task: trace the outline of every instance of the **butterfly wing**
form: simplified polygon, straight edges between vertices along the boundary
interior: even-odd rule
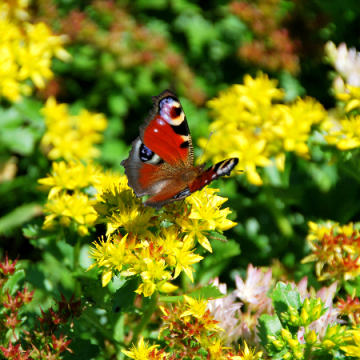
[[[180,102],[176,95],[168,90],[166,90],[158,96],[153,97],[154,106],[149,115],[145,120],[145,122],[140,128],[140,138],[145,145],[171,166],[179,168],[192,168],[194,159],[192,142],[190,133],[185,114],[183,110]]]
[[[146,195],[154,196],[143,203],[148,206],[159,208],[168,203],[178,200],[175,196],[187,187],[187,183],[181,180],[179,174],[188,168],[192,168],[193,164],[193,150],[191,138],[185,115],[178,99],[171,91],[167,90],[158,96],[153,97],[154,107],[146,119],[144,124],[140,126],[140,136],[133,142],[129,157],[121,163],[125,169],[125,173],[128,178],[128,183],[138,197]]]
[[[236,158],[229,158],[231,159],[224,160],[206,169],[198,175],[194,181],[189,184],[188,188],[191,193],[200,190],[207,185],[208,185],[213,181],[225,175],[229,176],[231,172],[238,163],[240,159]]]

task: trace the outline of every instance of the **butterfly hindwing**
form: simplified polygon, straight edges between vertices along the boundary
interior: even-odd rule
[[[144,145],[139,137],[133,141],[131,150],[128,158],[122,161],[121,165],[123,165],[125,169],[125,173],[128,178],[128,183],[138,197],[155,194],[162,190],[167,184],[164,180],[166,177],[166,171],[164,168],[165,163],[160,157]]]

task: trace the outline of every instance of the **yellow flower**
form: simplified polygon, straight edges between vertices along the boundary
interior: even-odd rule
[[[329,220],[324,224],[317,224],[311,221],[308,222],[309,230],[309,234],[306,239],[310,241],[315,240],[321,240],[324,236],[326,234],[328,235],[338,227],[338,223],[333,223]]]
[[[121,271],[126,262],[127,251],[126,246],[126,242],[128,234],[127,234],[119,241],[115,241],[111,238],[106,241],[103,238],[99,239],[99,242],[93,242],[96,248],[90,248],[90,257],[96,259],[95,263],[90,266],[87,271],[91,269],[96,266],[105,267],[103,271],[102,278],[102,285],[105,286],[108,284],[113,276],[113,270]]]
[[[245,175],[250,183],[260,186],[263,182],[256,168],[275,164],[280,171],[284,171],[285,159],[285,151],[294,151],[297,155],[307,158],[309,150],[306,143],[314,125],[319,125],[324,121],[326,113],[322,105],[310,98],[296,100],[294,103],[285,105],[273,104],[273,101],[283,100],[284,91],[276,88],[277,82],[260,73],[255,79],[248,75],[244,76],[244,85],[235,85],[220,94],[218,98],[209,101],[208,105],[212,110],[215,120],[209,128],[215,132],[211,139],[213,145],[208,148],[205,156],[216,162],[228,157],[239,157],[238,169],[243,169]],[[207,140],[203,138],[199,140],[199,146],[205,147]]]
[[[14,0],[8,3],[3,1],[0,2],[0,12],[3,16],[7,16],[10,20],[19,20],[23,21],[28,19],[29,17],[29,13],[28,15],[27,9],[29,2],[28,0]]]
[[[192,205],[192,211],[188,218],[193,219],[202,220],[208,223],[210,230],[216,230],[218,224],[223,226],[228,226],[230,226],[226,228],[231,228],[237,224],[226,219],[226,216],[232,212],[227,209],[219,210],[220,205],[228,199],[215,196],[206,196],[206,191],[208,190],[203,189],[202,191],[192,195],[189,199],[189,201]],[[205,246],[200,242],[206,249],[212,252],[210,244],[207,246]],[[224,224],[224,220],[228,220],[227,221],[226,225]]]
[[[93,145],[102,141],[102,135],[97,132],[102,131],[107,127],[107,121],[102,114],[93,114],[83,109],[78,116],[69,116],[66,104],[57,104],[55,98],[49,98],[46,103],[45,107],[42,109],[45,119],[47,130],[42,139],[41,144],[48,152],[48,157],[51,159],[63,158],[67,160],[76,159],[89,159],[99,155],[99,151]],[[50,146],[50,151],[46,148]]]
[[[205,313],[207,308],[207,302],[208,301],[199,299],[199,300],[193,298],[188,296],[184,295],[184,298],[187,304],[187,310],[181,314],[181,317],[186,317],[193,316],[196,318],[201,319]]]
[[[348,356],[360,358],[360,333],[358,329],[355,331],[351,331],[352,333],[353,339],[355,344],[354,345],[350,345],[342,346],[339,348],[346,353],[346,356]]]
[[[254,80],[250,75],[244,75],[244,85],[235,85],[236,89],[240,96],[240,101],[247,106],[250,110],[254,110],[259,111],[261,107],[265,108],[270,105],[273,100],[282,100],[284,96],[284,91],[281,89],[277,89],[278,81],[269,79],[267,74],[259,72]]]
[[[3,96],[12,101],[16,101],[20,99],[21,87],[20,83],[17,81],[18,75],[18,66],[15,61],[13,55],[10,50],[7,46],[0,46],[0,56],[1,60],[0,65],[0,97]]]
[[[125,355],[136,360],[148,360],[149,358],[149,354],[156,349],[159,345],[155,345],[149,346],[147,341],[145,344],[144,341],[143,336],[139,341],[138,345],[136,348],[134,344],[131,350],[121,350]]]
[[[41,89],[45,88],[45,83],[44,79],[48,80],[53,77],[53,73],[50,69],[51,63],[50,53],[44,53],[44,48],[34,43],[30,43],[27,47],[23,47],[18,49],[18,59],[20,67],[19,76],[19,80],[24,80],[30,78],[37,87]]]
[[[248,348],[246,341],[244,341],[244,349],[241,356],[235,356],[231,357],[231,360],[257,360],[261,359],[263,353],[262,351],[258,352],[255,355],[255,348],[251,350],[251,349]]]
[[[44,48],[44,51],[50,52],[50,56],[55,56],[63,61],[69,61],[73,58],[71,56],[62,46],[67,40],[67,36],[54,36],[51,32],[50,28],[46,24],[41,22],[36,24],[25,23],[25,27],[29,40],[34,43]]]
[[[47,178],[40,179],[37,181],[47,189],[51,189],[47,198],[51,199],[61,191],[66,189],[67,190],[83,189],[91,185],[99,184],[102,178],[101,167],[91,162],[85,165],[79,161],[69,161],[67,164],[65,161],[58,162],[53,162],[52,165],[53,170],[52,170],[51,174],[48,174]]]
[[[360,87],[350,86],[352,85],[346,85],[346,89],[348,90],[348,93],[338,94],[337,97],[342,100],[346,101],[345,110],[347,112],[349,112],[355,109],[360,107]]]
[[[46,216],[43,227],[50,230],[53,229],[56,224],[56,219],[59,218],[60,224],[64,226],[68,226],[70,222],[66,221],[67,218],[74,219],[78,224],[83,225],[92,226],[96,218],[96,214],[93,208],[94,200],[90,200],[87,195],[75,191],[73,195],[65,194],[60,194],[54,197],[45,204],[45,212],[50,213],[50,215]]]
[[[135,292],[141,294],[142,292],[146,298],[152,295],[156,289],[163,289],[168,290],[167,292],[175,290],[177,287],[171,287],[167,280],[171,279],[171,273],[164,270],[167,266],[163,259],[157,261],[149,258],[143,260],[146,265],[146,271],[141,272],[140,276],[141,275],[143,283],[141,284]],[[165,287],[164,284],[168,284]]]
[[[188,235],[185,239],[183,247],[180,249],[175,248],[173,249],[175,257],[177,262],[175,271],[174,278],[177,278],[181,272],[181,271],[185,271],[186,274],[190,279],[193,283],[193,276],[192,272],[196,271],[192,268],[192,264],[196,263],[203,259],[203,257],[193,253],[194,249],[190,250],[193,246],[193,242]]]
[[[97,197],[100,202],[101,198],[101,195],[106,191],[114,191],[115,187],[119,186],[120,182],[122,182],[127,181],[125,176],[120,174],[118,171],[110,170],[105,170],[107,171],[100,173],[100,177],[98,182],[93,184],[97,191]]]

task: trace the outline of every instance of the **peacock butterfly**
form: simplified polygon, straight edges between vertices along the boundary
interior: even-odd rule
[[[191,136],[185,115],[179,100],[176,95],[168,90],[166,90],[158,96],[152,97],[154,106],[144,124],[140,126],[140,136],[133,141],[129,157],[121,162],[127,176],[129,185],[134,191],[137,197],[148,195],[152,196],[143,204],[158,209],[169,203],[186,198],[193,192],[201,189],[223,175],[229,175],[238,162],[238,158],[233,158],[222,161],[204,170],[206,163],[193,167],[194,156]]]

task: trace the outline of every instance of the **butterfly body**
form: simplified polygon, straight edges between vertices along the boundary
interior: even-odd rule
[[[128,179],[128,183],[138,197],[146,195],[152,196],[143,205],[159,209],[166,204],[183,199],[195,191],[199,190],[221,176],[228,175],[238,162],[237,158],[228,159],[218,163],[205,170],[205,164],[193,166],[194,159],[192,143],[190,133],[184,112],[176,95],[167,89],[158,96],[153,97],[154,106],[144,124],[140,126],[140,136],[133,141],[129,157],[122,162]]]

